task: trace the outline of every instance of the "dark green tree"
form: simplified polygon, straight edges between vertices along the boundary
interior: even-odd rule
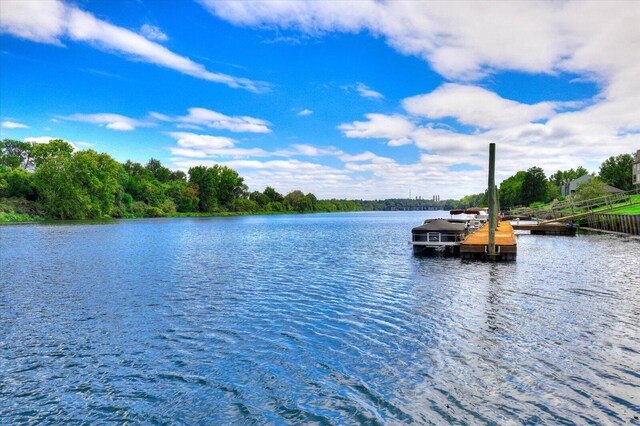
[[[159,160],[152,158],[146,164],[145,168],[150,171],[157,180],[164,183],[171,179],[172,173],[169,169],[163,166]]]
[[[21,167],[8,167],[0,166],[0,197],[11,197],[24,198],[30,200],[35,200],[36,192],[32,182],[32,175],[26,170]]]
[[[521,170],[514,175],[501,182],[499,189],[499,198],[501,207],[508,208],[514,207],[522,204],[522,187],[527,173]]]
[[[527,170],[522,184],[521,197],[521,201],[524,205],[528,205],[532,203],[545,200],[547,192],[547,180],[544,171],[538,167],[532,167]]]
[[[21,167],[25,169],[30,169],[33,165],[32,155],[31,155],[33,146],[31,143],[19,141],[11,139],[5,139],[0,142],[0,166],[10,167],[14,168]]]
[[[249,194],[249,199],[255,202],[256,202],[260,209],[264,209],[269,202],[271,201],[268,196],[258,191],[254,191]]]
[[[198,206],[198,211],[203,212],[212,212],[216,210],[218,206],[217,201],[217,196],[215,184],[215,181],[212,174],[206,166],[197,166],[189,169],[188,174],[190,183],[198,188],[199,199]]]
[[[632,174],[632,169],[634,161],[632,156],[629,154],[622,154],[617,156],[613,156],[604,161],[601,165],[599,175],[604,181],[610,185],[625,191],[633,189]]]
[[[584,167],[580,166],[576,169],[571,169],[564,171],[559,170],[553,174],[549,178],[549,182],[550,181],[559,187],[562,183],[576,179],[584,175],[588,174],[588,171]]]
[[[278,192],[273,188],[269,186],[267,186],[263,192],[269,199],[272,202],[280,202],[280,203],[284,201],[284,199],[283,195]]]
[[[299,211],[304,211],[304,203],[303,201],[304,197],[304,193],[298,190],[294,190],[287,194],[284,198],[284,203],[288,210]]]

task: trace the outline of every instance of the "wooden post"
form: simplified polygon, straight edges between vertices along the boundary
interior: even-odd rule
[[[490,256],[496,256],[495,237],[495,232],[497,224],[497,213],[495,210],[496,206],[495,195],[495,143],[490,143],[489,148],[489,160],[488,183],[488,203],[489,213],[488,224],[489,244],[488,251]]]

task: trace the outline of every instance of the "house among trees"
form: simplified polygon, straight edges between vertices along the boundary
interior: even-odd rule
[[[579,185],[585,182],[587,182],[596,177],[594,174],[587,174],[575,179],[566,181],[560,184],[560,194],[565,197],[570,196],[574,196],[576,192]],[[617,188],[607,184],[605,190],[608,193],[620,193],[625,191]]]

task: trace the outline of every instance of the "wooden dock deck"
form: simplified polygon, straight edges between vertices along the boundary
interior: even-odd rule
[[[576,232],[579,226],[575,225],[575,226],[562,223],[547,223],[543,224],[512,224],[512,229],[517,230],[530,231],[532,235],[565,235],[572,236],[576,235]]]
[[[460,249],[460,254],[463,259],[483,258],[491,258],[488,253],[489,235],[488,222],[475,232],[467,236],[461,244]],[[517,253],[517,242],[513,227],[509,221],[503,221],[499,223],[495,238],[496,250],[497,253],[496,258],[503,260],[515,260]]]

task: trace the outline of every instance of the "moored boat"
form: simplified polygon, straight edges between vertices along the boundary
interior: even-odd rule
[[[488,219],[488,208],[470,208],[449,211],[452,216],[461,214],[472,215],[470,218],[460,219],[449,218],[429,219],[425,220],[424,224],[412,229],[412,238],[411,243],[413,247],[414,253],[422,253],[426,251],[443,250],[448,253],[454,254],[459,252],[459,247],[467,235],[476,231],[486,223]]]
[[[420,253],[428,250],[443,249],[447,252],[452,253],[457,252],[462,241],[468,233],[467,220],[449,219],[431,219],[425,221],[423,225],[416,227],[412,229],[412,239],[411,243],[415,253]]]

